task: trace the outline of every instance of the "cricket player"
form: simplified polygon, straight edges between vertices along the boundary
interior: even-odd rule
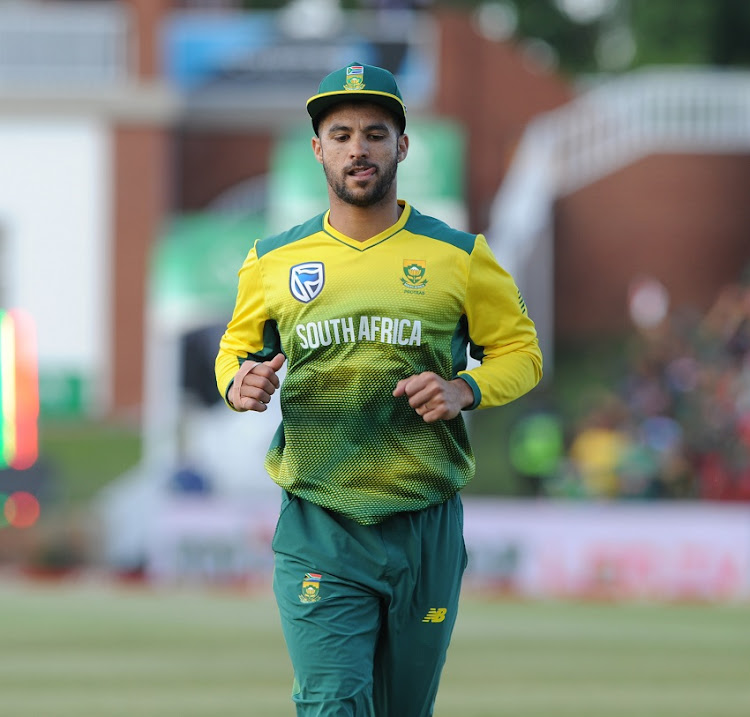
[[[279,389],[283,420],[267,453],[266,469],[284,493],[273,545],[275,557],[274,590],[294,671],[292,695],[299,717],[424,717],[431,715],[455,619],[466,558],[460,491],[474,476],[474,460],[461,412],[506,404],[527,392],[541,379],[542,361],[535,329],[513,279],[497,264],[483,236],[458,231],[397,198],[397,166],[407,158],[406,108],[394,77],[384,69],[355,62],[326,76],[307,104],[314,132],[311,148],[327,179],[330,209],[299,226],[255,242],[240,270],[235,310],[221,341],[216,363],[217,388],[234,411],[264,411]],[[467,349],[481,364],[467,371]],[[282,387],[277,374],[286,360],[288,369]]]

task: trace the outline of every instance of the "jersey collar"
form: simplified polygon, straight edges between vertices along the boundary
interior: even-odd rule
[[[406,201],[398,199],[398,204],[404,208],[397,222],[382,232],[362,242],[354,240],[338,231],[330,225],[329,219],[330,209],[324,214],[323,230],[337,240],[357,250],[363,251],[372,247],[386,240],[403,229],[411,213],[411,207]]]

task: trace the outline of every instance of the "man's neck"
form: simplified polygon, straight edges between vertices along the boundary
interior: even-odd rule
[[[330,205],[329,222],[334,229],[355,241],[364,242],[382,232],[397,223],[403,211],[403,207],[394,200],[385,201],[369,207],[359,207],[348,204],[336,198]]]

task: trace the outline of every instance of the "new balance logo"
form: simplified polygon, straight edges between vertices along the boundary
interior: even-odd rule
[[[447,613],[447,608],[431,608],[421,622],[428,623],[439,623],[444,621]]]

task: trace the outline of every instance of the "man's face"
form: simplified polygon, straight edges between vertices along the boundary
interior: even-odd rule
[[[400,134],[394,119],[390,113],[377,105],[366,103],[352,103],[337,106],[324,117],[319,126],[319,135],[312,140],[314,153],[323,166],[330,189],[342,202],[359,207],[369,207],[385,200],[396,200],[396,176],[398,163],[404,159],[408,150],[408,137]]]

